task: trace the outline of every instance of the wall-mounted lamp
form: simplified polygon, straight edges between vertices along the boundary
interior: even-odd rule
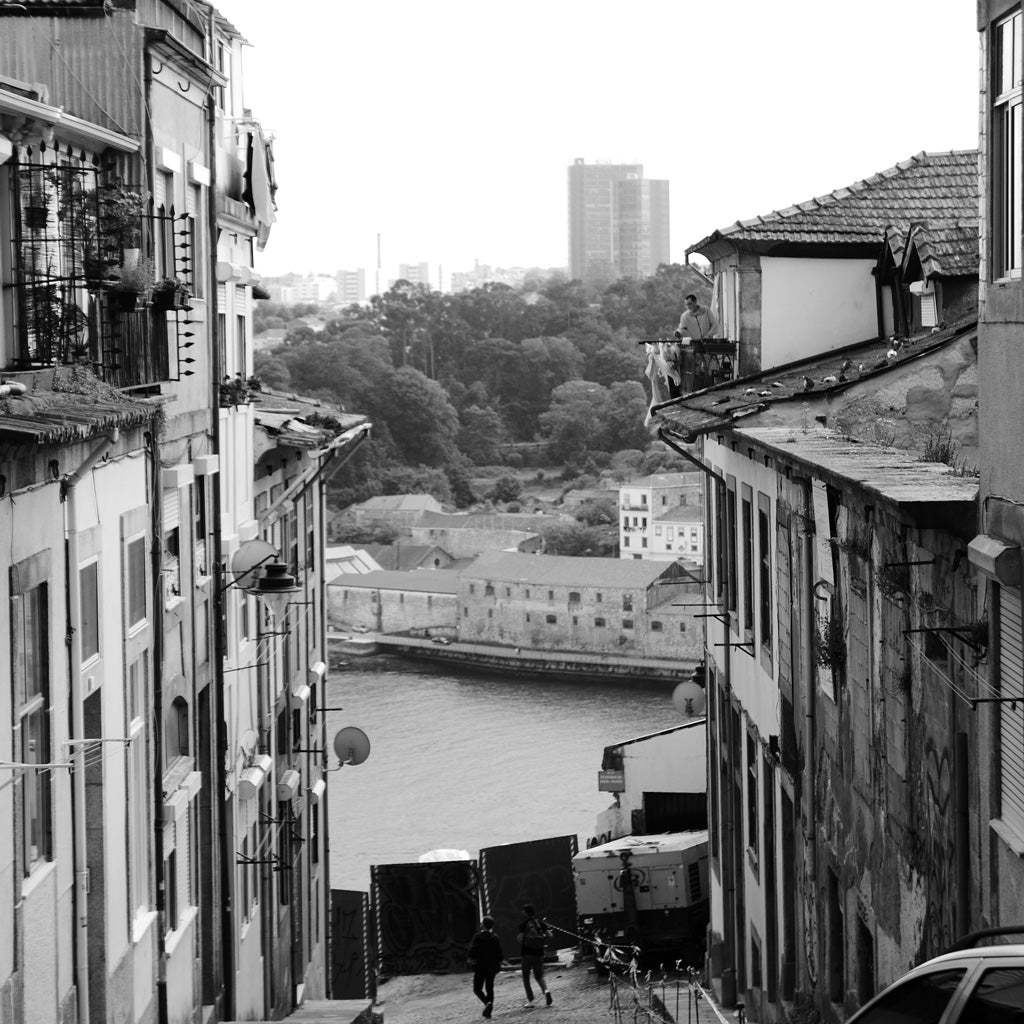
[[[286,610],[292,596],[301,590],[285,564],[278,562],[267,562],[264,567],[263,574],[254,587],[248,589],[247,592],[262,599],[275,619],[279,619]]]

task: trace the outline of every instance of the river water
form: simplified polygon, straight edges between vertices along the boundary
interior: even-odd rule
[[[598,791],[596,782],[605,746],[676,725],[681,721],[671,702],[671,688],[507,678],[499,675],[449,673],[424,663],[387,656],[351,659],[346,667],[331,671],[326,706],[344,710],[328,712],[328,745],[342,726],[358,726],[368,735],[372,750],[363,765],[346,766],[329,776],[330,864],[332,888],[369,890],[371,864],[415,863],[423,852],[441,848],[466,850],[475,858],[482,846],[576,834],[582,849],[595,831],[595,816],[611,804],[611,794]]]

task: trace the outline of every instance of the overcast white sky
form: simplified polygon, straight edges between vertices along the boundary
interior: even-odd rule
[[[563,266],[567,264],[567,168],[574,158],[643,163],[646,177],[670,179],[672,259],[682,262],[686,248],[720,226],[837,189],[917,153],[977,146],[978,49],[974,0],[520,0],[514,3],[482,0],[213,0],[247,39],[244,101],[275,139],[279,216],[256,270],[265,275],[364,268],[372,291],[378,232],[382,241],[382,288],[400,263],[429,262],[435,287],[438,273],[470,269],[475,259],[493,266]]]

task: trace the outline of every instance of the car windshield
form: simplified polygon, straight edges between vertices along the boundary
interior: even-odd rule
[[[880,997],[877,1002],[855,1018],[857,1024],[938,1024],[965,973],[964,967],[951,970],[938,971],[895,984]]]

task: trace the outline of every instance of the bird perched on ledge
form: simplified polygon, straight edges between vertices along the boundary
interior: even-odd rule
[[[804,390],[810,390],[814,388],[814,381],[808,376],[804,374],[802,378],[803,380]]]

